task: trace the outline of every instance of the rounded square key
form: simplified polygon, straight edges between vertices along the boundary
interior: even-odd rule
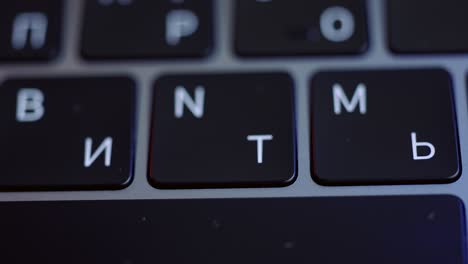
[[[2,148],[0,155],[0,164],[2,171],[0,178],[0,190],[55,190],[84,189],[118,189],[126,187],[131,181],[133,173],[133,135],[135,84],[133,80],[125,77],[90,77],[86,78],[70,77],[55,78],[11,79],[3,83],[0,88],[0,119],[3,125],[0,131],[0,144]]]
[[[454,182],[459,176],[461,170],[455,112],[453,101],[451,76],[445,71],[438,69],[422,69],[420,70],[398,70],[325,72],[317,73],[311,82],[311,131],[312,175],[320,184],[331,185],[366,184],[435,183]]]
[[[296,174],[296,167],[293,107],[293,82],[287,74],[279,73],[265,73],[263,74],[227,74],[175,75],[165,76],[156,81],[154,88],[153,103],[153,121],[151,135],[152,139],[149,172],[149,180],[155,187],[164,188],[252,187],[273,186],[283,186],[292,183]]]
[[[368,44],[366,14],[366,1],[360,0],[349,1],[343,0],[337,0],[331,1],[325,0],[264,1],[252,0],[240,0],[235,2],[235,52],[241,56],[293,56],[347,54],[356,54],[366,52]]]

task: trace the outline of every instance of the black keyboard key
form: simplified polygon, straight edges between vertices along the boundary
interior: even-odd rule
[[[363,53],[367,47],[367,34],[365,1],[361,0],[352,1],[334,0],[316,0],[274,1],[240,0],[236,2],[235,49],[238,54],[244,56],[310,55],[331,54]]]
[[[62,20],[62,0],[35,1],[25,0],[15,0],[13,1],[0,1],[0,61],[5,61],[28,60],[34,61],[39,60],[48,60],[53,58],[58,54],[61,42]]]
[[[160,78],[155,84],[154,90],[152,144],[149,175],[151,183],[158,188],[185,188],[279,186],[290,184],[295,176],[295,154],[293,112],[293,83],[288,75],[279,73],[261,74],[172,75]]]
[[[458,52],[468,52],[468,36],[466,33],[466,26],[468,23],[468,16],[465,15],[468,8],[468,1],[464,0],[413,0],[409,1],[405,0],[387,0],[390,48],[395,52],[404,53],[426,53],[435,52],[439,53]]]
[[[439,69],[419,70],[324,72],[317,74],[311,82],[312,96],[311,108],[312,116],[312,149],[313,157],[312,172],[318,182],[326,185],[352,184],[440,183],[457,180],[461,170],[455,115],[453,101],[451,78],[447,72]]]
[[[396,197],[286,198],[265,199],[155,200],[41,202],[30,202],[0,203],[0,230],[3,242],[1,259],[3,263],[65,263],[99,263],[103,264],[128,263],[142,264],[157,263],[204,263],[208,264],[271,263],[283,263],[308,264],[312,263],[407,264],[466,264],[466,244],[465,221],[463,204],[458,198],[451,196],[394,196]]]
[[[0,190],[29,190],[35,189],[52,190],[75,189],[111,189],[122,188],[130,183],[132,174],[133,144],[134,82],[130,79],[122,77],[110,78],[66,78],[22,79],[8,80],[0,86],[0,118],[2,125],[0,132],[0,144],[2,148],[0,155],[0,163],[2,167],[2,173],[0,177]]]
[[[159,1],[144,0],[122,1],[87,0],[85,10],[82,49],[83,56],[90,59],[113,59],[161,58],[182,57],[202,57],[208,55],[213,45],[213,4],[211,0]]]

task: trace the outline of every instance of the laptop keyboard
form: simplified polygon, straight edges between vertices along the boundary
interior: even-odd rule
[[[63,263],[71,247],[85,253],[66,263],[153,263],[148,245],[157,247],[160,262],[259,263],[269,254],[269,262],[322,263],[467,263],[464,203],[468,202],[468,183],[462,172],[466,152],[468,123],[466,92],[468,71],[466,53],[468,45],[464,32],[466,3],[461,0],[431,1],[261,0],[125,0],[37,1],[17,0],[0,2],[0,118],[4,124],[0,132],[2,174],[0,178],[0,208],[6,217],[0,217],[0,231],[6,239],[0,243],[10,254],[4,257],[4,262],[30,263],[33,255],[49,263]],[[44,239],[19,245],[27,236]],[[62,253],[50,258],[46,246]],[[175,246],[192,257],[176,256]],[[37,223],[25,228],[28,216]],[[19,256],[27,248],[36,254]],[[221,258],[233,252],[235,256],[227,261]],[[123,250],[131,240],[130,251]],[[317,250],[309,260],[311,248]],[[97,245],[106,245],[100,252]]]

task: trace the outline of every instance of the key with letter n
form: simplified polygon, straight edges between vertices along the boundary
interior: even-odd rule
[[[293,84],[290,77],[285,73],[227,74],[185,74],[164,76],[157,80],[154,86],[153,124],[151,134],[151,159],[149,163],[149,179],[152,185],[158,188],[188,188],[284,186],[290,184],[296,176],[295,161],[295,143],[293,109]]]

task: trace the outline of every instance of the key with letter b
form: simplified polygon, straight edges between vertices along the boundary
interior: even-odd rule
[[[311,106],[312,154],[313,158],[312,171],[315,179],[320,183],[329,185],[354,184],[440,183],[455,181],[460,173],[460,165],[456,124],[450,75],[445,71],[437,69],[419,70],[369,71],[337,72],[320,72],[311,81]]]
[[[0,131],[0,163],[2,167],[0,178],[0,190],[53,190],[76,189],[113,189],[122,188],[130,183],[132,175],[134,92],[134,81],[125,77],[100,78],[55,78],[33,79],[10,79],[0,86],[0,119],[3,125]]]

